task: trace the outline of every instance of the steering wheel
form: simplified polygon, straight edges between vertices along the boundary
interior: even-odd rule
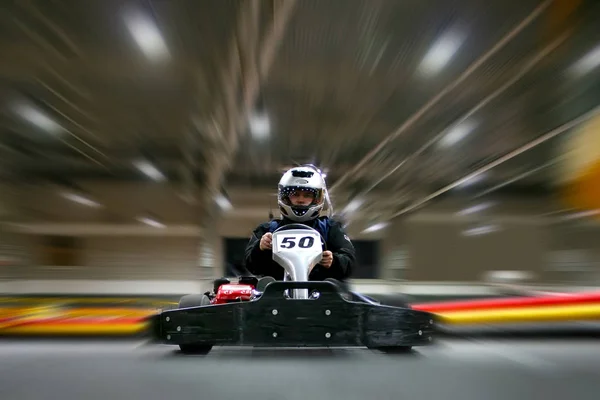
[[[321,240],[323,251],[327,251],[327,245],[323,235],[314,229],[306,225],[297,223],[291,223],[278,228],[272,233],[275,233],[281,231],[296,229],[311,230],[318,232],[321,239]]]

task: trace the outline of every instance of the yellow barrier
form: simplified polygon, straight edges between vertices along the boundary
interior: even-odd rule
[[[158,309],[122,308],[84,308],[72,309],[47,306],[45,307],[5,308],[0,314],[5,317],[5,321],[0,320],[0,334],[33,335],[133,335],[143,333],[147,326],[144,318],[157,313]],[[499,309],[481,309],[469,311],[451,311],[437,313],[440,322],[454,325],[465,324],[509,323],[530,322],[556,322],[600,319],[600,303],[526,307]]]
[[[124,308],[120,307],[104,308],[64,308],[57,304],[48,304],[37,307],[0,307],[0,334],[7,335],[131,335],[143,332],[146,328],[145,318],[156,313],[158,309]]]
[[[133,335],[143,333],[147,327],[146,323],[140,322],[136,323],[96,324],[82,324],[62,323],[50,323],[10,326],[1,330],[1,334],[18,335]]]
[[[70,309],[60,312],[67,318],[96,317],[121,317],[125,316],[130,317],[145,317],[154,313],[157,312],[157,309],[112,309],[108,308],[104,309],[95,309],[80,308],[76,309]]]
[[[561,322],[568,321],[600,319],[600,304],[584,304],[582,305],[568,305],[562,306],[540,307],[505,309],[466,311],[462,311],[442,313],[438,314],[441,322],[452,324],[498,323],[499,322],[507,323],[516,322]]]
[[[101,297],[97,298],[91,297],[67,297],[63,298],[53,297],[40,297],[36,298],[3,296],[5,297],[0,297],[0,303],[11,303],[22,304],[26,303],[31,304],[64,304],[68,305],[69,303],[86,304],[127,304],[138,303],[147,306],[151,305],[154,306],[163,307],[167,305],[177,305],[178,301],[156,298],[123,298]]]
[[[112,317],[121,316],[144,317],[156,312],[160,309],[156,308],[149,309],[135,308],[64,308],[57,306],[48,305],[39,307],[4,307],[0,308],[0,319],[11,317],[47,313],[58,314],[65,317],[77,318],[82,317]]]

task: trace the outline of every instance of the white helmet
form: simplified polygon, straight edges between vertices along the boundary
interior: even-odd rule
[[[325,181],[319,170],[315,167],[311,166],[299,166],[286,171],[280,180],[278,186],[278,202],[279,208],[283,216],[291,220],[298,222],[304,222],[312,220],[318,217],[323,209],[327,195]],[[289,195],[298,190],[306,190],[311,191],[314,195],[314,200],[309,206],[302,206],[292,205]]]

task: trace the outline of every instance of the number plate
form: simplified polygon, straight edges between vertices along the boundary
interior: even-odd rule
[[[310,232],[294,233],[296,232],[279,232],[274,236],[276,251],[292,251],[296,252],[301,251],[315,251],[316,249],[321,250],[322,246],[320,235]]]

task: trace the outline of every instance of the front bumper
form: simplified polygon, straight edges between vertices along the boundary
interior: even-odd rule
[[[430,344],[433,340],[435,319],[433,314],[410,309],[350,301],[343,298],[341,289],[330,282],[276,282],[269,284],[259,299],[248,302],[204,306],[164,311],[150,319],[150,328],[154,341],[166,344],[203,344],[217,346],[320,347],[336,347],[365,346],[371,348],[403,346],[420,346]],[[315,289],[321,293],[317,299],[304,300],[286,299],[282,293],[287,289],[305,289]]]

